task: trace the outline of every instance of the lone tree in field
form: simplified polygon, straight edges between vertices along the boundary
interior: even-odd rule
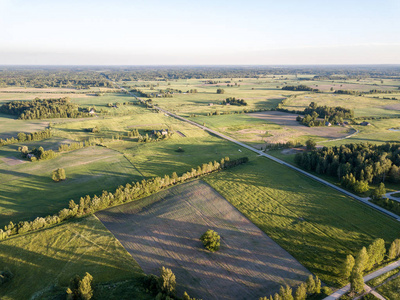
[[[52,173],[52,177],[53,181],[58,182],[66,179],[66,177],[65,170],[63,168],[59,168],[59,169],[53,171]]]
[[[220,247],[220,237],[218,233],[213,230],[209,229],[202,235],[200,239],[205,247],[207,249],[212,252],[218,251]]]
[[[219,89],[221,88],[217,89],[217,94],[224,94],[225,90],[224,92],[224,89]]]
[[[77,274],[70,282],[70,284],[66,292],[67,292],[67,300],[79,300],[77,299],[90,300],[93,296],[93,278],[90,274],[86,272],[85,276],[81,279]]]

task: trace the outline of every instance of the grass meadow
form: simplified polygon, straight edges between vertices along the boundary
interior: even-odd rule
[[[7,266],[14,275],[11,281],[3,285],[0,291],[0,298],[4,300],[45,299],[65,299],[65,291],[68,286],[70,279],[76,275],[82,276],[88,271],[94,278],[95,282],[99,287],[95,295],[97,299],[120,299],[121,294],[109,291],[120,285],[124,286],[119,293],[129,292],[130,299],[151,299],[139,287],[138,281],[144,274],[140,267],[132,257],[94,215],[84,218],[74,220],[51,228],[1,241],[0,246],[0,266]],[[125,286],[128,281],[129,286]]]
[[[245,165],[223,172],[209,176],[204,179],[250,220],[312,272],[317,275],[328,285],[340,286],[345,283],[338,277],[340,265],[347,254],[356,254],[362,246],[367,246],[374,238],[383,238],[388,244],[396,238],[400,229],[400,224],[392,219],[340,193],[294,171],[264,158],[258,158]]]
[[[0,156],[0,227],[12,222],[33,219],[39,216],[43,217],[54,213],[67,206],[70,199],[74,199],[78,203],[80,196],[98,194],[105,190],[111,191],[120,185],[133,181],[141,180],[142,176],[121,153],[101,147],[91,147],[63,153],[54,159],[36,162],[22,161],[23,163],[8,165],[1,160],[6,157],[10,161],[20,160],[17,148],[18,144],[1,147]],[[58,168],[64,168],[67,176],[67,180],[56,183],[51,180],[51,172]]]
[[[380,286],[376,289],[378,293],[386,298],[386,299],[391,300],[395,300],[400,299],[400,292],[399,288],[400,284],[400,277],[398,276]]]

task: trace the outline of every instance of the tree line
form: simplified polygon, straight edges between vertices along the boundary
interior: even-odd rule
[[[380,145],[375,145],[367,143],[361,143],[359,144],[349,144],[331,147],[327,147],[309,152],[298,153],[295,157],[295,163],[306,170],[313,171],[319,174],[324,174],[336,177],[341,181],[348,182],[349,180],[364,181],[368,183],[378,183],[388,181],[395,183],[400,183],[400,143],[388,143]]]
[[[400,257],[400,239],[397,239],[392,242],[388,251],[385,246],[385,241],[382,239],[376,239],[367,247],[363,247],[354,258],[351,254],[348,254],[342,265],[341,275],[343,279],[350,283],[350,292],[351,296],[362,293],[364,290],[364,273],[383,263],[386,257],[390,261]]]
[[[13,101],[3,104],[0,108],[1,113],[9,114],[18,116],[19,119],[24,120],[38,119],[49,118],[71,118],[88,117],[93,116],[87,112],[79,110],[79,106],[75,103],[71,103],[68,97],[63,98],[53,99],[42,99],[36,98],[31,101]]]
[[[38,141],[50,138],[52,135],[52,133],[50,129],[46,129],[44,130],[31,133],[18,133],[17,138],[13,137],[5,139],[6,140],[0,139],[0,147],[2,146],[28,141],[26,142],[34,141]]]
[[[44,217],[38,217],[32,221],[21,221],[15,225],[12,221],[4,227],[4,230],[0,229],[0,240],[10,236],[37,230],[54,225],[71,218],[84,216],[109,207],[133,201],[150,195],[168,187],[205,175],[242,164],[248,161],[247,157],[238,158],[234,160],[230,160],[228,156],[218,161],[206,163],[179,176],[174,171],[171,176],[167,175],[163,177],[157,177],[149,179],[144,179],[140,182],[133,182],[117,188],[115,192],[111,192],[103,191],[100,197],[96,195],[92,197],[88,195],[81,197],[78,205],[74,200],[70,200],[68,208],[61,209],[59,212],[51,216]]]
[[[243,106],[247,106],[247,102],[243,99],[237,99],[234,97],[229,97],[224,100],[223,100],[222,104],[225,105],[229,104],[232,105]]]
[[[307,280],[307,281],[302,283],[298,286],[293,295],[293,290],[288,286],[281,286],[279,293],[275,293],[274,296],[270,295],[269,297],[260,297],[259,300],[298,300],[315,299],[315,297],[319,297],[323,295],[327,296],[332,293],[331,289],[327,287],[321,287],[321,281],[318,276],[314,276],[310,275]]]
[[[299,91],[307,91],[316,92],[320,92],[320,90],[318,89],[312,88],[305,85],[300,85],[296,86],[286,86],[282,87],[282,90]]]

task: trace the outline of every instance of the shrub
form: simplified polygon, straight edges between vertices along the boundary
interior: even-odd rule
[[[52,177],[53,181],[58,182],[66,179],[66,177],[65,170],[63,168],[59,168],[59,169],[53,171],[52,173]]]
[[[213,230],[209,229],[201,236],[200,240],[202,241],[205,248],[212,252],[218,251],[220,247],[220,237],[218,233]]]
[[[13,275],[9,269],[7,268],[4,269],[6,270],[0,271],[0,285],[4,284],[12,279]]]
[[[324,286],[321,288],[321,292],[327,296],[331,295],[333,293],[331,289],[332,288],[326,287],[328,286]]]
[[[70,285],[66,291],[67,295],[67,300],[90,300],[93,296],[93,278],[90,274],[86,272],[85,276],[81,279],[77,274],[70,282]]]

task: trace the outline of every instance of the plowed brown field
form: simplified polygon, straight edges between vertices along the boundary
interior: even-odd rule
[[[116,237],[139,264],[146,273],[158,274],[161,266],[171,268],[177,279],[179,297],[186,290],[191,296],[205,299],[254,299],[276,292],[282,284],[296,285],[305,280],[309,274],[308,270],[240,213],[211,187],[200,180],[180,185],[136,202],[112,208],[95,214]],[[215,253],[210,253],[203,248],[199,238],[207,229],[215,229],[221,236],[221,249]]]

